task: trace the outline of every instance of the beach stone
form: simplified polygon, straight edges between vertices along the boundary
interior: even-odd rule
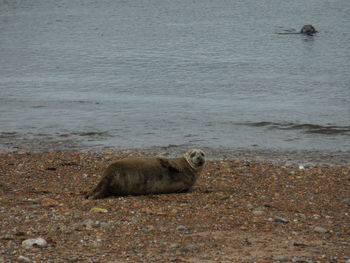
[[[281,217],[275,217],[274,220],[274,222],[287,223],[289,223],[289,220]]]
[[[265,214],[264,208],[262,207],[259,207],[255,208],[252,212],[253,214],[257,216],[261,216],[261,215]]]
[[[90,209],[90,212],[101,213],[106,213],[109,211],[107,209],[96,207],[94,207]]]
[[[41,206],[46,207],[54,207],[59,205],[60,204],[59,201],[49,198],[43,198],[40,202]]]
[[[85,220],[84,219],[83,226],[85,226],[87,230],[92,230],[93,228],[97,228],[101,226],[101,223],[99,221],[95,221],[95,223],[93,220],[89,219]]]
[[[344,203],[350,204],[350,198],[346,198],[342,200],[340,201]]]
[[[185,231],[188,229],[183,225],[179,225],[176,229],[181,232]]]
[[[181,246],[177,243],[171,243],[170,246],[170,248],[175,249],[175,248],[179,248]]]
[[[32,262],[29,258],[21,255],[22,256],[20,256],[17,258],[18,262],[25,262],[29,263]]]
[[[41,248],[47,247],[47,243],[45,239],[38,237],[40,238],[28,239],[27,239],[22,242],[22,246],[25,248],[29,248],[35,246],[37,246]]]
[[[298,263],[314,263],[314,261],[310,259],[303,259],[297,258],[293,258],[292,262],[295,263],[293,262]]]
[[[73,257],[67,260],[71,263],[73,263],[77,262],[81,259],[79,257]]]
[[[14,241],[10,240],[8,243],[8,247],[11,247],[9,248],[14,247],[17,245]]]
[[[314,229],[315,232],[320,233],[327,233],[328,231],[328,230],[322,227],[316,226]]]
[[[270,263],[270,261],[268,260],[261,259],[256,261],[254,262],[256,263]]]
[[[148,228],[146,227],[142,228],[141,230],[144,234],[148,234],[150,232]]]

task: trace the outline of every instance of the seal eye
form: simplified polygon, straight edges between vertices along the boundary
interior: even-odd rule
[[[192,158],[194,158],[196,154],[196,152],[192,152],[190,156]]]

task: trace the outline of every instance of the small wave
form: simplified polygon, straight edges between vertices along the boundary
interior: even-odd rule
[[[17,135],[17,133],[15,132],[1,132],[0,134],[0,138],[15,138]]]
[[[61,134],[58,136],[63,137],[77,136],[88,137],[110,137],[110,134],[107,132],[96,132],[90,131],[92,132],[76,132]]]
[[[350,126],[340,126],[330,125],[308,124],[302,124],[290,123],[262,122],[245,122],[236,124],[241,125],[256,127],[266,127],[270,129],[287,130],[300,130],[305,133],[315,134],[334,135],[350,135]]]

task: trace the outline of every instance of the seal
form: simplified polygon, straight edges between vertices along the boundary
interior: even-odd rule
[[[302,34],[311,36],[316,33],[318,32],[312,25],[308,24],[309,25],[304,25],[299,32],[296,32],[295,29],[287,30],[285,31],[287,32],[281,32],[276,34]]]
[[[312,25],[304,25],[300,31],[301,34],[312,35],[318,32]]]
[[[193,149],[186,152],[182,157],[176,158],[147,157],[127,158],[114,162],[105,169],[102,179],[95,188],[86,195],[86,199],[98,199],[110,196],[142,195],[151,194],[178,193],[190,190],[198,178],[205,164],[205,153],[199,149]]]

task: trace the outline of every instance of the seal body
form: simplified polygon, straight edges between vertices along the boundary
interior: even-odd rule
[[[127,158],[116,162],[107,167],[100,182],[91,192],[87,194],[86,198],[91,199],[98,199],[113,195],[118,196],[133,195],[156,194],[182,192],[188,191],[194,184],[199,176],[201,171],[205,164],[204,153],[200,150],[190,150],[183,155],[185,156],[178,158],[159,158],[155,157],[133,158]]]
[[[297,33],[295,29],[286,30],[285,32],[276,33],[279,34],[302,34],[311,36],[316,33],[319,32],[311,25],[305,25],[301,28],[300,32],[299,30]]]

